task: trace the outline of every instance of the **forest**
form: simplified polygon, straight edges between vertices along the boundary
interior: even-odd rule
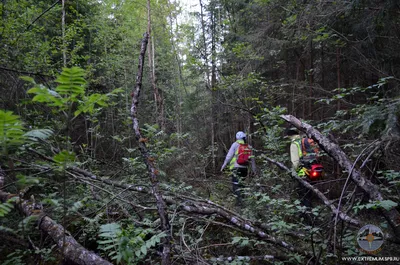
[[[210,264],[308,264],[400,264],[400,2],[396,0],[192,0],[1,0],[0,6],[0,265],[13,265]],[[296,129],[304,139],[312,139],[318,147],[318,161],[323,167],[323,176],[312,180],[296,171],[292,162],[292,140],[287,131]],[[236,169],[221,168],[235,142],[237,132],[244,132],[252,153],[252,165],[238,187],[232,176]]]

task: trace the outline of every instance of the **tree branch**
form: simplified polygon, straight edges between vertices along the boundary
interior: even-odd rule
[[[36,18],[30,23],[26,29],[27,30],[29,30],[31,26],[45,14],[53,8],[56,4],[60,2],[60,0],[58,0],[54,3],[48,8],[44,11]]]
[[[182,196],[175,194],[175,196],[164,196],[163,198],[165,202],[171,205],[178,205],[179,209],[191,213],[195,213],[205,215],[218,215],[241,230],[255,235],[262,240],[284,248],[289,251],[294,252],[311,257],[310,254],[282,240],[269,235],[268,232],[261,228],[255,223],[240,216],[209,200],[197,200],[186,196]],[[109,180],[100,178],[85,170],[79,169],[82,174],[83,175],[92,179],[101,181],[109,185],[121,188],[144,193],[148,193],[153,191],[149,191],[143,187],[141,187],[113,182]],[[76,169],[70,169],[75,171]]]
[[[308,182],[300,177],[294,172],[292,171],[283,164],[267,157],[265,157],[265,159],[272,163],[276,165],[283,170],[284,170],[290,174],[292,178],[296,179],[299,182],[305,187],[313,192],[323,201],[325,205],[329,207],[334,214],[338,214],[341,220],[358,227],[361,227],[361,223],[357,220],[338,210],[333,203],[331,203],[327,197],[318,189],[316,188]]]
[[[4,67],[1,67],[0,65],[0,69],[5,71],[18,73],[23,74],[34,75],[42,77],[48,77],[53,78],[55,77],[51,76],[44,74],[36,72],[32,72],[21,70],[17,70]]]

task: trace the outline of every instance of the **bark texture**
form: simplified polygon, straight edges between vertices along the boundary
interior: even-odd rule
[[[338,145],[334,143],[324,136],[317,130],[310,125],[301,121],[295,117],[291,115],[281,115],[281,118],[287,121],[300,130],[305,132],[309,136],[313,138],[320,146],[328,154],[337,161],[340,166],[347,171],[348,171],[351,176],[352,181],[359,187],[368,195],[371,200],[376,201],[380,201],[384,200],[383,196],[379,190],[379,188],[370,181],[363,176],[360,171],[355,168],[353,164],[348,157]],[[383,211],[384,216],[388,221],[393,229],[398,238],[400,235],[400,215],[398,211],[394,208],[389,211]]]
[[[39,229],[48,234],[57,245],[67,259],[79,265],[111,265],[113,264],[103,259],[93,252],[89,251],[77,242],[64,227],[58,224],[52,219],[44,214],[41,209],[41,205],[36,204],[35,202],[24,200],[17,198],[16,203],[21,213],[22,213],[26,216],[38,216],[38,225]],[[0,200],[4,202],[13,197],[17,197],[18,196],[0,191]]]

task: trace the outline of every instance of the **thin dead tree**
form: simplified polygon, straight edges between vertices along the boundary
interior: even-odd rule
[[[368,195],[371,200],[378,201],[383,201],[384,198],[378,187],[369,180],[363,176],[361,172],[355,168],[353,164],[348,157],[338,145],[334,143],[324,136],[317,130],[310,125],[301,121],[295,117],[291,115],[281,115],[281,118],[290,123],[294,126],[300,130],[305,132],[309,136],[316,140],[320,146],[324,149],[326,153],[336,160],[341,167],[348,171],[352,181]],[[400,235],[400,215],[398,211],[393,207],[390,211],[382,210],[383,214],[393,229],[396,236],[399,237]]]
[[[141,48],[139,58],[138,70],[136,80],[136,86],[133,92],[132,100],[131,113],[133,124],[134,133],[139,145],[139,148],[144,159],[149,175],[152,189],[152,193],[156,200],[158,213],[161,221],[161,225],[162,229],[166,236],[163,239],[162,264],[165,265],[170,264],[171,239],[170,228],[170,224],[168,219],[168,215],[165,202],[159,189],[158,178],[157,176],[158,172],[153,164],[154,158],[151,157],[148,150],[146,146],[146,139],[141,135],[138,118],[137,117],[137,111],[139,100],[140,93],[142,85],[142,79],[144,63],[144,59],[146,51],[146,47],[148,43],[149,35],[146,31],[141,44]]]

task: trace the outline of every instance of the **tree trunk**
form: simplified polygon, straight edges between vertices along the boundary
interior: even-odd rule
[[[308,76],[309,74],[309,98],[308,103],[309,101],[309,107],[308,105],[309,111],[308,115],[312,120],[313,114],[312,104],[313,102],[313,75],[314,71],[313,58],[313,47],[312,42],[313,44],[312,38],[310,38],[310,66]]]
[[[136,81],[136,86],[133,92],[131,112],[132,119],[135,136],[139,144],[139,148],[146,164],[150,179],[152,189],[152,193],[156,199],[158,212],[161,222],[161,226],[163,231],[166,235],[163,239],[162,264],[166,265],[170,264],[171,236],[170,231],[170,226],[165,202],[159,189],[158,178],[157,176],[158,172],[155,168],[153,164],[153,159],[150,155],[145,143],[148,139],[143,138],[140,131],[139,123],[137,117],[137,110],[142,83],[143,68],[144,62],[144,58],[149,36],[146,32],[142,41],[139,59],[138,70]]]
[[[149,73],[150,79],[153,89],[155,105],[155,113],[156,123],[161,127],[159,128],[163,129],[163,123],[164,125],[163,118],[163,112],[162,107],[163,109],[162,99],[156,84],[155,68],[154,61],[154,38],[152,37],[151,24],[151,9],[150,0],[147,1],[148,17],[148,32],[149,36],[148,49],[148,57]]]
[[[63,62],[63,66],[66,67],[67,65],[66,49],[67,49],[66,45],[65,34],[65,14],[66,16],[65,7],[65,1],[67,0],[62,0],[62,46]]]
[[[1,167],[0,165],[0,191],[4,185],[5,181],[5,176],[6,176],[4,171]]]
[[[215,138],[214,110],[214,87],[216,83],[216,77],[215,54],[215,46],[214,31],[215,23],[214,19],[213,10],[211,12],[211,83],[210,80],[210,72],[208,60],[208,53],[207,44],[205,23],[203,18],[204,16],[203,9],[203,5],[201,0],[199,0],[200,6],[201,22],[204,51],[205,68],[207,77],[206,78],[206,85],[209,90],[210,88],[211,98],[211,103],[210,118],[209,116],[210,122],[210,131],[211,157],[212,161],[211,162],[213,171],[216,169],[215,152],[214,146]]]
[[[337,88],[341,88],[341,82],[340,59],[340,48],[337,48],[336,51],[336,62],[337,78]],[[341,109],[340,98],[337,102],[337,110],[339,110]]]

